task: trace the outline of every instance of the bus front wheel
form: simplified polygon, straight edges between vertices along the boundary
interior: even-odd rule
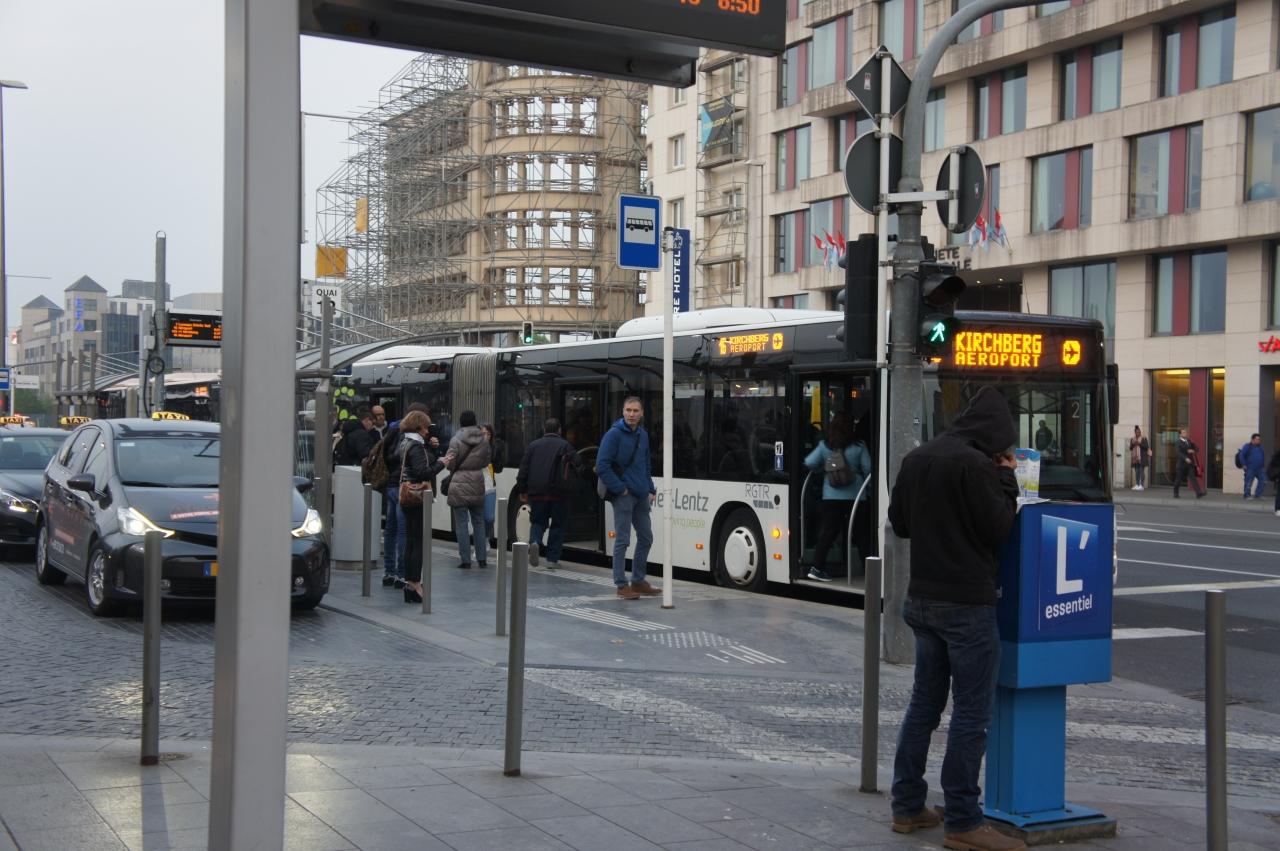
[[[762,590],[767,582],[766,555],[763,536],[754,513],[745,508],[739,508],[728,516],[721,528],[715,563],[715,580],[722,586],[755,591]]]

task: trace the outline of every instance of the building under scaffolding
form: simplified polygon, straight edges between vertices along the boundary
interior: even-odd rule
[[[618,193],[639,191],[644,183],[646,87],[519,66],[505,66],[433,55],[419,56],[380,91],[379,106],[351,123],[355,152],[317,194],[317,280],[342,286],[352,332],[382,339],[395,332],[438,335],[440,341],[491,344],[514,342],[525,320],[549,340],[606,334],[640,312],[643,288],[638,273],[617,269],[615,215]]]

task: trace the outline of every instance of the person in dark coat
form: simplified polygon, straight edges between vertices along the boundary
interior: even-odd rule
[[[560,420],[553,417],[544,421],[544,435],[528,445],[522,458],[517,476],[516,491],[521,502],[529,504],[531,513],[529,560],[530,565],[537,567],[545,534],[546,540],[547,570],[558,569],[568,514],[568,502],[565,494],[557,486],[562,460],[567,456],[570,460],[570,468],[576,473],[578,462],[573,447],[561,434]]]
[[[1205,496],[1205,491],[1199,480],[1199,471],[1198,446],[1189,439],[1186,428],[1181,428],[1176,444],[1177,458],[1173,491],[1174,498],[1180,498],[1180,487],[1189,479],[1198,499]]]
[[[941,774],[947,847],[986,849],[1022,849],[1026,845],[996,832],[983,819],[979,773],[986,745],[1000,655],[996,610],[998,572],[997,549],[1013,527],[1018,490],[1013,452],[1018,434],[1006,400],[994,387],[982,387],[945,433],[906,454],[894,484],[887,516],[897,536],[911,539],[910,578],[903,616],[915,635],[916,654],[913,692],[899,732],[892,789],[893,831],[903,833],[938,825],[940,816],[926,805],[928,787],[924,777],[929,746],[951,691],[952,715]]]
[[[374,421],[372,414],[367,410],[361,410],[357,418],[345,420],[341,428],[342,436],[335,453],[334,465],[360,465],[372,449],[378,439],[373,429]]]
[[[399,422],[387,425],[382,442],[382,452],[387,471],[387,481],[384,491],[385,518],[383,530],[383,560],[384,575],[382,581],[384,587],[403,588],[405,574],[406,524],[404,515],[399,505],[399,486],[401,466]],[[408,410],[426,413],[427,407],[421,403],[411,403]]]
[[[1266,473],[1269,479],[1275,483],[1276,487],[1275,501],[1273,506],[1276,516],[1280,516],[1280,449],[1277,449],[1269,461],[1266,469]]]
[[[402,461],[397,486],[401,480],[416,483],[428,482],[442,471],[454,458],[447,453],[442,459],[437,459],[427,443],[431,421],[428,415],[420,411],[411,411],[400,423]],[[402,506],[406,530],[406,546],[404,563],[405,575],[404,599],[406,603],[422,602],[422,571],[424,547],[430,545],[423,533],[423,506]],[[424,497],[431,500],[434,495],[428,492]]]
[[[652,479],[649,436],[641,424],[643,417],[643,404],[639,397],[631,396],[624,400],[623,415],[600,439],[596,462],[596,474],[612,500],[615,532],[612,562],[614,582],[618,598],[629,600],[663,593],[645,579],[647,559],[652,543],[651,508],[656,501],[656,487]],[[636,546],[632,561],[632,581],[628,585],[625,574],[626,552],[630,544],[633,526],[636,534]]]
[[[472,411],[463,411],[459,418],[460,428],[449,441],[449,454],[454,460],[449,464],[450,476],[448,486],[447,502],[452,509],[461,569],[470,569],[472,547],[479,568],[487,568],[487,540],[484,516],[485,474],[491,460],[491,446],[484,432],[477,424],[476,414]]]

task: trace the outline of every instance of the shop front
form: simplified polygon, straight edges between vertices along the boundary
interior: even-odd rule
[[[1204,470],[1206,488],[1221,489],[1223,485],[1225,380],[1225,368],[1208,368],[1155,370],[1150,372],[1151,380],[1152,419],[1149,432],[1152,451],[1151,483],[1160,486],[1173,486],[1178,456],[1176,446],[1180,429],[1186,428],[1190,439],[1200,448]],[[1280,395],[1280,382],[1276,382],[1275,392]]]

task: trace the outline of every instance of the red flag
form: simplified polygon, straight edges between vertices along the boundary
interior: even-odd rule
[[[831,247],[835,248],[839,248],[839,247],[835,239],[830,232],[825,229],[823,231],[826,241]]]
[[[837,234],[836,234],[839,250],[843,253],[847,247],[846,239],[841,230],[837,230]]]

